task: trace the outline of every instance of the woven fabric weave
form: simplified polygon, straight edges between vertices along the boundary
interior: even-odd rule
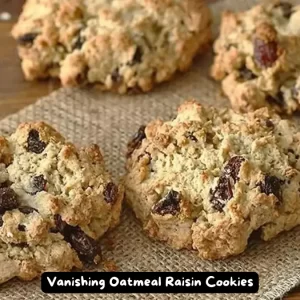
[[[42,99],[16,114],[8,117],[0,122],[0,131],[5,134],[12,132],[20,122],[32,120],[44,120],[53,126],[69,139],[79,146],[93,143],[99,144],[104,154],[108,168],[117,180],[124,174],[125,154],[126,143],[139,126],[157,118],[168,119],[173,117],[179,104],[189,98],[194,98],[203,104],[219,106],[224,106],[228,105],[227,99],[222,98],[219,85],[213,82],[208,76],[208,70],[212,60],[212,54],[206,54],[197,60],[191,70],[186,74],[179,75],[171,82],[162,85],[149,94],[129,96],[121,96],[108,93],[102,93],[96,90],[62,89]],[[282,234],[270,242],[252,241],[246,252],[240,256],[221,261],[210,262],[199,259],[194,253],[187,251],[176,251],[163,244],[152,241],[142,232],[141,227],[129,209],[125,207],[120,226],[109,234],[109,240],[113,240],[113,247],[107,247],[108,243],[103,243],[103,255],[105,259],[114,261],[120,271],[254,271],[259,273],[260,279],[260,288],[258,294],[246,295],[220,295],[216,294],[204,295],[157,295],[153,294],[141,295],[97,295],[93,294],[85,295],[45,295],[40,290],[40,280],[27,283],[21,282],[15,279],[5,284],[0,287],[0,298],[10,300],[32,299],[55,299],[59,300],[80,299],[193,299],[274,299],[282,296],[296,285],[300,284],[300,228],[287,233]],[[214,27],[216,31],[220,13],[223,9],[244,9],[252,5],[255,1],[238,0],[217,1],[211,4],[216,22]]]

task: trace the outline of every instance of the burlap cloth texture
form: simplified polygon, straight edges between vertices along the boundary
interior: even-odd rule
[[[149,121],[157,118],[168,119],[174,116],[177,107],[184,99],[191,98],[198,99],[201,103],[218,106],[228,105],[227,100],[221,97],[219,85],[213,82],[208,76],[208,71],[213,56],[209,53],[197,59],[193,67],[187,74],[179,75],[171,82],[161,85],[149,94],[130,96],[121,96],[109,93],[102,93],[96,90],[62,89],[40,100],[35,104],[26,108],[18,113],[8,117],[0,122],[0,130],[4,133],[8,133],[14,130],[19,123],[30,120],[43,120],[52,125],[69,139],[78,145],[83,145],[93,143],[99,144],[105,156],[107,167],[116,179],[124,174],[125,154],[126,143],[141,124],[145,124]],[[100,295],[95,294],[77,295],[45,295],[40,290],[40,281],[36,280],[27,284],[14,279],[0,287],[0,299],[14,300],[59,299],[237,299],[273,299],[280,297],[300,283],[300,228],[284,234],[267,243],[258,241],[251,242],[246,252],[240,256],[223,261],[212,262],[200,260],[195,254],[188,251],[176,251],[163,244],[152,241],[144,235],[139,224],[134,217],[130,210],[126,208],[123,213],[120,226],[108,236],[113,242],[113,250],[104,243],[103,250],[103,255],[106,260],[113,260],[117,266],[119,271],[200,271],[254,271],[259,273],[260,279],[260,288],[258,294],[246,295],[203,294],[195,295],[189,294],[165,295],[157,294],[137,295]],[[232,1],[216,1],[211,4],[215,20],[214,31],[218,26],[220,12],[225,9],[243,9],[252,5],[254,1],[238,0]]]

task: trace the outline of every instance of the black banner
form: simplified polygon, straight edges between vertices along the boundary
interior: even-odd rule
[[[70,272],[66,273],[50,272],[42,274],[41,287],[43,292],[48,293],[257,293],[259,286],[259,278],[257,273],[251,272],[224,272],[220,273],[214,272],[205,272],[201,273],[187,272],[180,273],[174,272],[122,272],[118,273],[100,272]]]

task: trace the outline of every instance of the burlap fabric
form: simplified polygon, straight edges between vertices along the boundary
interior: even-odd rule
[[[124,172],[124,155],[127,141],[139,126],[155,118],[171,118],[175,113],[177,105],[187,98],[195,98],[204,104],[223,106],[229,104],[220,94],[219,85],[214,83],[208,76],[208,69],[212,59],[211,53],[199,58],[188,74],[179,75],[171,82],[156,88],[154,92],[145,95],[125,96],[120,96],[93,90],[87,91],[80,90],[62,89],[39,101],[35,105],[28,107],[22,111],[5,119],[0,122],[0,130],[5,133],[11,132],[21,122],[28,120],[43,120],[51,124],[60,131],[69,139],[79,145],[94,143],[100,144],[106,159],[107,167],[117,180]],[[46,295],[41,292],[39,280],[28,283],[23,283],[17,280],[13,280],[0,287],[0,299],[16,300],[27,299],[33,300],[40,299],[170,299],[272,299],[282,296],[300,282],[300,228],[296,229],[288,233],[283,234],[269,243],[257,241],[251,243],[248,249],[243,255],[223,261],[210,262],[201,260],[193,253],[186,251],[175,251],[162,244],[149,240],[143,233],[139,224],[135,219],[130,210],[126,208],[123,214],[121,224],[109,237],[114,243],[113,250],[104,243],[103,255],[106,260],[113,260],[120,271],[254,271],[259,273],[260,279],[260,288],[258,294],[246,295],[219,295],[215,294],[205,295],[151,295]],[[219,13],[225,8],[232,8],[236,9],[248,7],[253,1],[239,0],[229,1],[213,2],[211,6],[215,15],[215,29],[219,19]]]

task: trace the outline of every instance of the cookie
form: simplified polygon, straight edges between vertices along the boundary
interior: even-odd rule
[[[222,259],[241,253],[246,249],[249,238],[255,232],[264,240],[269,240],[283,231],[288,231],[300,223],[300,142],[299,127],[264,108],[244,114],[239,114],[227,109],[220,109],[204,107],[194,101],[187,101],[179,107],[177,117],[171,121],[154,121],[139,130],[128,146],[128,156],[126,165],[127,173],[124,178],[126,199],[149,236],[165,242],[177,249],[187,248],[196,250],[202,259]]]
[[[223,13],[220,34],[214,45],[215,59],[211,71],[212,78],[222,82],[222,87],[225,94],[229,99],[233,108],[242,112],[252,111],[259,108],[266,107],[274,110],[278,113],[291,114],[300,109],[300,59],[299,55],[300,47],[300,6],[293,6],[289,2],[277,2],[270,4],[256,6],[247,11],[236,13],[228,11]]]
[[[127,0],[123,1],[115,0],[27,0],[18,22],[13,29],[12,34],[18,43],[19,55],[22,61],[22,66],[26,79],[31,80],[50,77],[59,77],[64,86],[74,86],[88,84],[96,84],[103,90],[112,90],[122,93],[139,90],[146,92],[152,89],[155,84],[169,80],[176,71],[185,71],[190,66],[195,55],[205,49],[211,40],[211,31],[210,27],[211,19],[210,13],[203,0],[161,0]]]
[[[105,170],[103,158],[98,146],[94,145],[77,150],[73,144],[69,143],[57,132],[45,123],[22,123],[13,134],[7,137],[0,137],[0,256],[1,266],[5,266],[0,269],[0,283],[16,277],[26,280],[31,280],[46,271],[68,271],[74,268],[81,268],[86,264],[97,264],[101,258],[100,246],[98,240],[110,229],[118,225],[123,196],[123,188],[113,183],[110,176]]]

